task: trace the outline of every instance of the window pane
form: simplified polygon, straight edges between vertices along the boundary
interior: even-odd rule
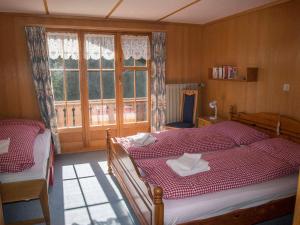
[[[102,67],[102,69],[114,69],[114,59],[109,60],[104,58],[105,57],[101,57]]]
[[[134,96],[134,72],[132,71],[126,71],[122,74],[123,88],[123,98],[133,98]]]
[[[97,125],[101,125],[102,121],[103,114],[102,105],[101,101],[99,100],[90,100],[89,103],[89,108],[90,120],[90,124],[94,126]]]
[[[90,58],[87,60],[87,65],[88,69],[100,69],[100,60],[97,60]]]
[[[67,80],[67,100],[69,101],[80,100],[80,96],[79,79],[79,73],[76,71],[68,71],[66,72]]]
[[[49,65],[50,69],[63,69],[63,60],[60,55],[59,57],[55,59],[49,58]]]
[[[135,65],[138,66],[142,66],[140,67],[145,66],[146,66],[147,61],[145,59],[141,58],[137,60],[135,60]]]
[[[58,128],[65,127],[66,125],[66,107],[65,102],[56,102],[54,103],[56,112],[57,120],[57,124]]]
[[[67,125],[68,127],[72,127],[81,126],[82,124],[81,109],[81,105],[80,101],[75,101],[77,102],[67,102]]]
[[[79,50],[79,46],[78,41],[77,34],[74,34],[68,33],[64,35],[64,43],[63,41],[64,50],[65,68],[68,69],[78,69]]]
[[[55,101],[63,101],[64,99],[64,80],[63,71],[52,71],[51,74],[52,88],[53,86],[54,97]]]
[[[103,124],[107,125],[110,124],[115,124],[116,118],[116,105],[114,100],[104,100],[103,109],[103,115],[104,113],[103,120]]]
[[[146,97],[147,95],[147,72],[145,71],[136,71],[136,96],[137,98],[142,97]]]
[[[134,60],[131,56],[129,59],[124,59],[123,62],[124,66],[134,66]]]
[[[89,71],[88,74],[88,83],[89,95],[89,99],[101,99],[101,93],[100,86],[101,88],[100,81],[100,72],[96,71]]]
[[[133,102],[124,102],[123,117],[125,123],[131,122],[135,122],[136,120],[136,115],[135,111],[134,104]]]
[[[77,59],[73,59],[71,56],[67,59],[65,59],[65,68],[68,69],[78,69],[78,61]]]
[[[146,121],[147,119],[147,102],[137,102],[136,105],[137,117],[137,121]]]
[[[102,75],[103,89],[103,99],[113,99],[115,98],[115,94],[114,75],[114,71],[102,71]]]

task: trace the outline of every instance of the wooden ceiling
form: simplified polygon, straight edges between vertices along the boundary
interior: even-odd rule
[[[165,22],[172,22],[198,24],[203,24],[207,23],[247,11],[276,4],[287,1],[288,0],[150,0],[87,0],[21,0],[0,0],[0,12],[28,13],[33,14],[61,15],[70,16],[81,16],[96,17],[108,19],[124,19],[143,20]]]

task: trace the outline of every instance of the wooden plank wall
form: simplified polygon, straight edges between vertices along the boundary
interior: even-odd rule
[[[63,17],[59,18],[42,16],[36,16],[0,13],[0,110],[0,118],[13,117],[18,117],[39,119],[40,117],[31,76],[31,68],[27,50],[24,26],[29,25],[37,25],[41,24],[47,27],[64,28],[94,29],[111,31],[111,30],[152,32],[150,31],[167,31],[167,72],[166,81],[170,83],[193,82],[200,82],[200,71],[199,60],[201,57],[201,27],[197,25],[162,23],[157,23],[133,21],[123,21],[97,20],[94,18],[71,18]]]
[[[242,15],[218,21],[204,26],[203,31],[201,70],[201,79],[207,83],[207,85],[202,96],[202,108],[204,113],[209,113],[208,102],[214,99],[218,101],[220,115],[227,116],[229,104],[236,104],[239,111],[254,112],[259,112],[263,111],[280,113],[300,119],[300,21],[299,17],[300,7],[300,0],[295,0],[283,4]],[[258,83],[250,83],[215,81],[208,80],[208,68],[219,64],[222,65],[231,64],[236,65],[242,73],[245,73],[246,67],[259,67]],[[282,87],[284,83],[290,83],[290,93],[283,92]]]

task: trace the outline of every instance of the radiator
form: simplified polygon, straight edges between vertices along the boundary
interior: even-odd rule
[[[198,89],[199,84],[197,83],[187,83],[183,84],[166,84],[166,123],[177,122],[175,121],[180,121],[180,98],[181,90],[186,89],[190,89],[194,90]]]

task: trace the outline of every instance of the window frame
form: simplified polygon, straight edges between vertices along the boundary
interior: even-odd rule
[[[123,86],[122,77],[124,72],[129,71],[133,71],[134,73],[134,95],[133,100],[126,101],[124,97],[122,99],[122,113],[121,118],[122,122],[126,127],[126,125],[135,124],[142,124],[149,123],[150,125],[151,113],[151,62],[151,58],[147,60],[145,58],[146,64],[145,66],[136,66],[136,61],[138,60],[133,59],[134,61],[134,65],[132,66],[125,66],[124,63],[124,57],[121,45],[121,36],[124,35],[144,36],[148,36],[150,45],[151,47],[151,35],[148,33],[123,32],[122,32],[119,36],[120,54],[120,72],[121,92],[123,96]],[[146,100],[147,101],[143,100],[138,101],[136,95],[136,71],[146,71],[147,73],[147,88],[146,86],[147,94],[145,98]],[[135,117],[135,121],[131,122],[128,122],[124,121],[124,102],[129,103],[133,102],[134,104]],[[136,104],[138,102],[146,102],[147,110],[146,116],[146,120],[142,121],[137,121],[137,109]],[[151,49],[150,47],[150,52],[149,54],[151,55]]]
[[[105,130],[110,128],[114,134],[119,136],[127,134],[128,131],[132,132],[145,131],[150,131],[151,100],[150,90],[151,84],[151,60],[147,61],[148,69],[148,96],[147,115],[148,121],[144,122],[145,121],[126,124],[123,123],[123,114],[122,87],[121,81],[122,69],[122,60],[121,62],[122,53],[120,36],[125,34],[130,35],[148,35],[151,44],[151,32],[139,31],[119,31],[107,30],[100,28],[95,28],[91,29],[87,28],[67,28],[50,26],[46,28],[47,33],[76,33],[78,38],[79,52],[79,75],[80,93],[81,113],[82,127],[63,127],[58,129],[59,136],[61,137],[61,141],[63,152],[67,152],[76,150],[77,151],[93,150],[101,148],[105,145]],[[95,34],[114,35],[115,39],[115,87],[116,109],[116,125],[90,126],[89,122],[88,95],[87,68],[86,61],[84,57],[85,53],[84,34]]]
[[[52,72],[57,72],[62,71],[63,73],[64,100],[60,101],[56,101],[55,99],[53,87],[52,88],[54,99],[54,103],[56,106],[56,103],[63,105],[66,110],[66,118],[62,118],[64,119],[64,126],[56,128],[59,130],[74,129],[80,129],[83,127],[82,110],[82,104],[81,81],[80,76],[81,66],[80,53],[81,55],[80,48],[80,43],[79,34],[77,31],[71,30],[48,30],[47,28],[47,43],[48,41],[48,35],[55,34],[61,34],[64,38],[67,34],[71,34],[77,37],[78,45],[78,65],[77,69],[67,69],[65,65],[65,61],[64,54],[65,54],[64,47],[64,40],[62,43],[62,69],[51,69],[50,66],[50,62],[49,65],[49,69],[51,80],[52,83]],[[79,93],[79,100],[75,100],[68,101],[67,97],[68,93],[68,89],[67,72],[76,72],[78,73]],[[70,105],[70,102],[76,102],[74,101],[79,101],[79,103],[81,110],[81,121],[78,126],[70,126],[69,124],[73,123],[74,125],[74,119],[70,118],[68,111],[68,105]]]
[[[108,126],[116,126],[118,121],[118,117],[117,102],[118,102],[117,95],[117,59],[116,54],[118,50],[117,49],[116,40],[117,36],[115,33],[99,32],[83,32],[83,46],[84,44],[83,54],[85,66],[84,74],[85,74],[87,85],[87,100],[89,112],[89,127],[94,128],[96,128]],[[90,72],[91,71],[95,71],[100,73],[100,92],[101,97],[100,100],[102,107],[104,102],[103,93],[103,75],[102,77],[103,72],[108,71],[113,71],[114,73],[114,93],[115,99],[114,97],[115,109],[115,115],[116,113],[115,123],[111,124],[104,124],[102,119],[100,123],[100,124],[93,125],[91,122],[90,113],[89,101],[91,101],[89,98],[89,89],[88,72]],[[99,69],[89,69],[87,64],[87,60],[88,60],[86,56],[87,53],[86,48],[86,37],[87,35],[112,36],[114,37],[114,49],[115,53],[114,60],[114,65],[113,69],[103,69],[101,56],[101,52],[100,50]]]

